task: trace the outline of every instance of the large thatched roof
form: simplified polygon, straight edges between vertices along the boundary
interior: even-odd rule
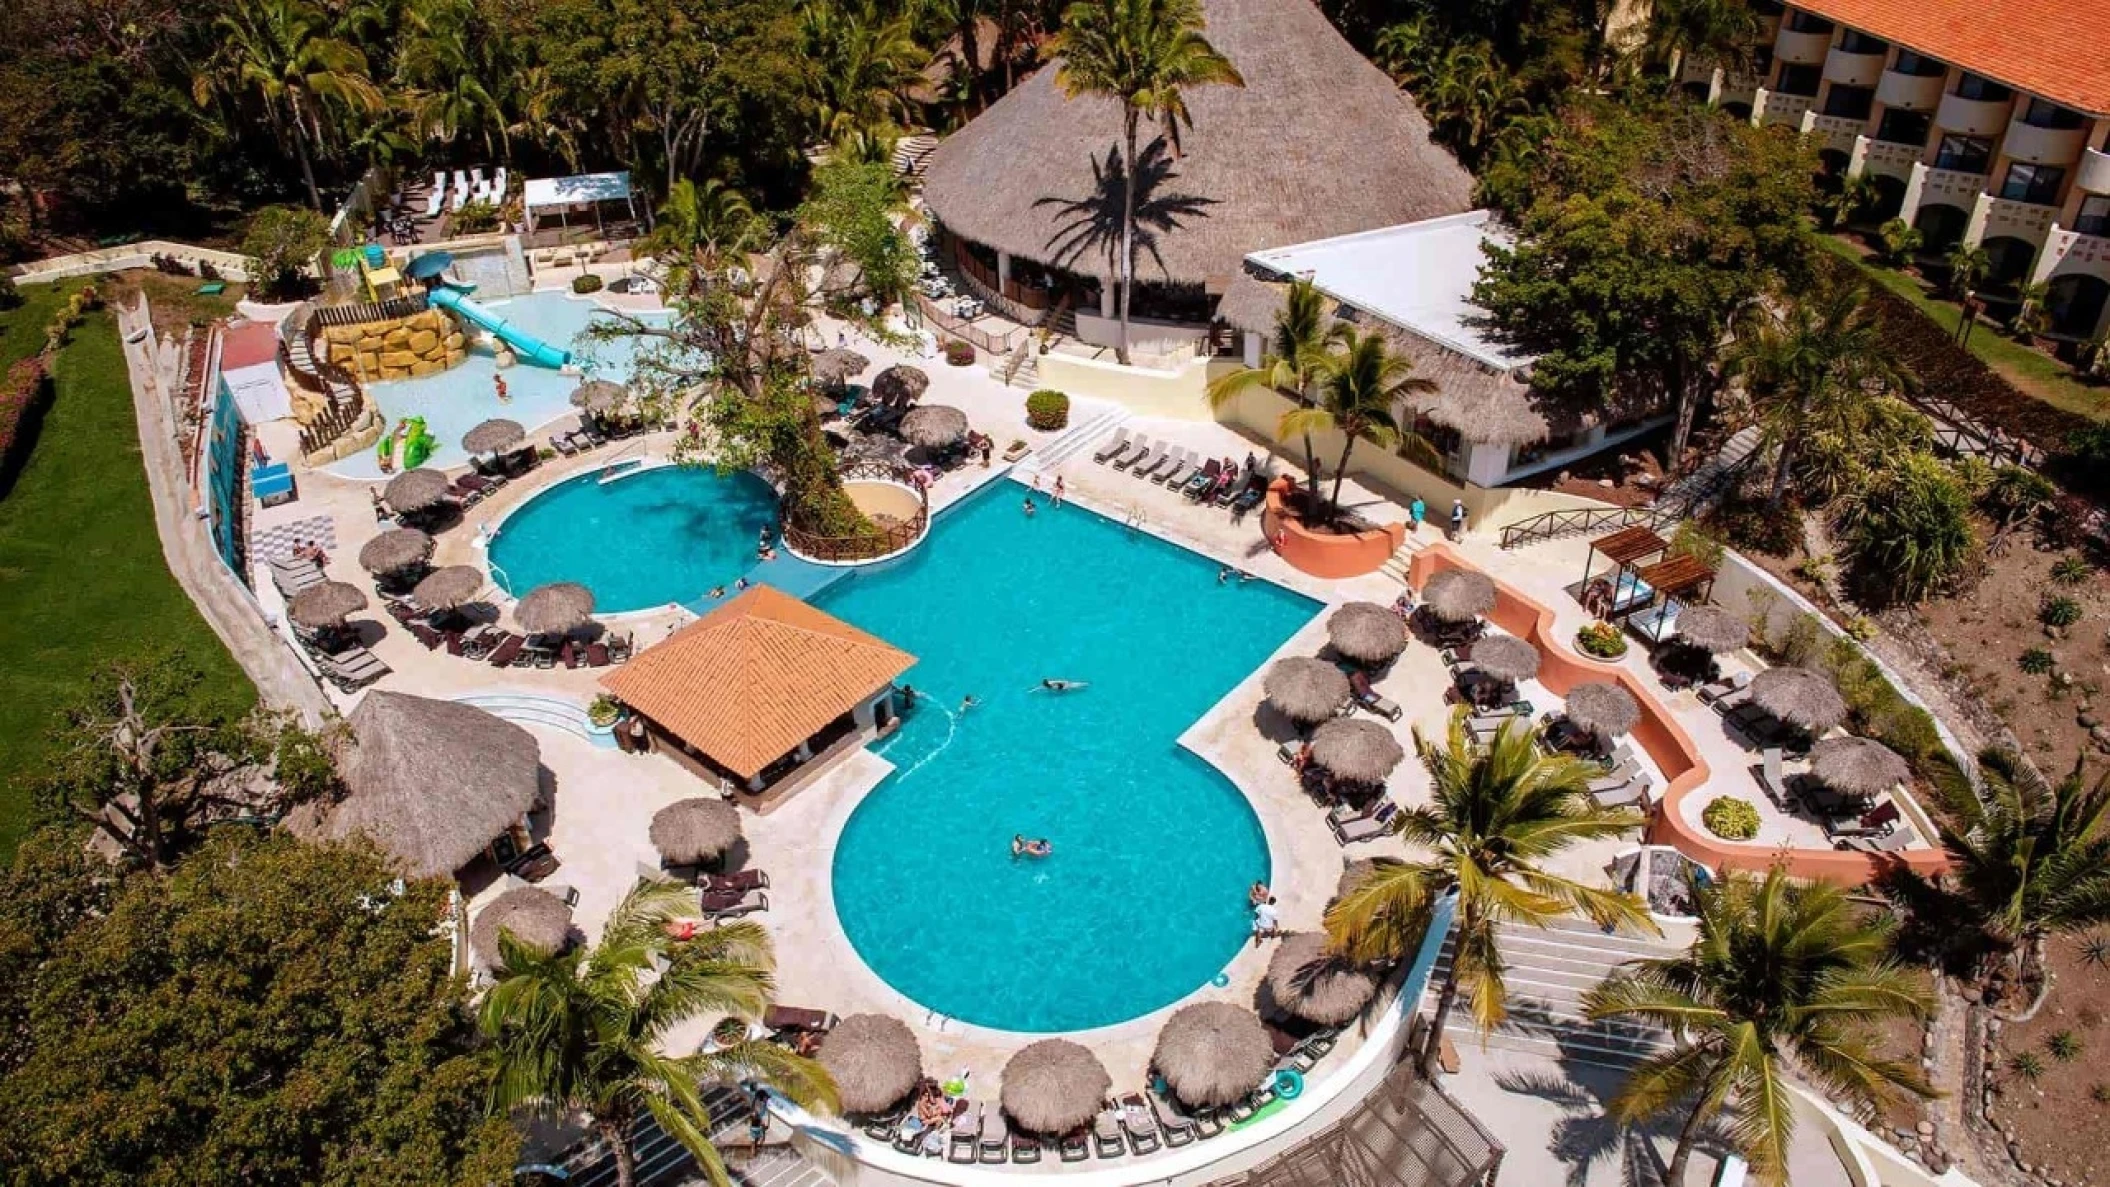
[[[384,489],[383,498],[389,508],[399,514],[417,511],[434,505],[445,499],[451,486],[444,473],[428,468],[417,468],[400,473],[390,480]]]
[[[1758,672],[1750,684],[1750,702],[1781,721],[1817,733],[1828,730],[1845,719],[1848,709],[1843,697],[1827,677],[1810,669],[1798,667],[1777,667]]]
[[[369,600],[359,588],[343,582],[326,581],[295,592],[288,606],[288,616],[299,626],[311,629],[334,626],[350,615],[366,608]]]
[[[651,821],[647,835],[665,860],[679,864],[711,860],[721,856],[739,840],[742,832],[738,809],[730,803],[716,797],[695,797],[674,802],[656,812]]]
[[[1439,619],[1449,622],[1462,622],[1471,620],[1494,609],[1496,602],[1496,589],[1491,579],[1483,573],[1467,569],[1446,569],[1431,576],[1424,585],[1421,597],[1428,611]]]
[[[907,405],[920,398],[931,384],[928,374],[919,368],[906,364],[895,364],[880,372],[869,385],[873,396],[883,403]]]
[[[517,421],[504,418],[492,418],[479,423],[466,432],[462,440],[462,448],[473,454],[494,453],[514,448],[525,439],[525,428]]]
[[[1002,1070],[1000,1100],[1003,1109],[1020,1128],[1039,1134],[1063,1134],[1093,1119],[1111,1086],[1111,1077],[1096,1056],[1086,1048],[1067,1039],[1038,1040],[1013,1055]]]
[[[529,731],[473,706],[381,690],[369,691],[349,718],[352,740],[340,770],[348,792],[330,808],[303,807],[287,823],[296,833],[316,839],[337,839],[364,833],[398,858],[408,874],[421,877],[450,875],[476,857],[488,843],[527,813],[538,795],[540,784],[539,746]]]
[[[1338,777],[1359,783],[1381,784],[1405,757],[1404,747],[1388,727],[1366,717],[1335,718],[1319,726],[1311,737],[1311,760]]]
[[[915,407],[903,417],[900,427],[902,437],[915,445],[930,449],[939,449],[953,444],[965,436],[968,430],[968,420],[966,414],[957,408],[945,405],[932,404]]]
[[[391,573],[425,563],[432,555],[435,543],[431,536],[415,528],[400,527],[383,530],[359,549],[358,560],[362,568],[373,574]]]
[[[1724,608],[1708,605],[1683,607],[1675,619],[1674,637],[1688,644],[1714,654],[1733,652],[1745,646],[1749,642],[1750,625],[1744,618]]]
[[[432,610],[451,610],[469,601],[481,591],[485,583],[483,571],[471,565],[451,565],[437,569],[418,582],[412,592],[412,597],[420,605]]]
[[[1368,663],[1382,663],[1395,659],[1405,648],[1409,639],[1405,619],[1384,606],[1369,602],[1348,602],[1334,612],[1327,624],[1329,640],[1336,651],[1352,659]]]
[[[594,598],[590,589],[576,582],[554,582],[537,587],[521,598],[514,608],[514,618],[523,630],[531,634],[550,634],[570,631],[584,623],[594,610]]]
[[[1523,639],[1508,635],[1491,635],[1473,642],[1469,659],[1473,667],[1498,681],[1513,683],[1534,677],[1539,670],[1541,658],[1537,649]]]
[[[920,1046],[912,1030],[896,1018],[875,1014],[858,1014],[844,1017],[822,1042],[817,1058],[835,1082],[844,1114],[879,1114],[899,1102],[915,1088],[923,1073]]]
[[[1318,933],[1291,933],[1281,938],[1267,969],[1263,986],[1273,1003],[1287,1012],[1322,1025],[1340,1026],[1357,1017],[1377,993],[1376,978],[1327,951],[1325,937]]]
[[[1628,733],[1640,719],[1639,706],[1631,694],[1616,684],[1595,681],[1576,684],[1565,697],[1565,717],[1576,726],[1608,737]]]
[[[1267,701],[1287,717],[1300,722],[1320,722],[1332,717],[1348,699],[1351,687],[1348,678],[1330,663],[1311,657],[1286,657],[1275,662],[1264,675],[1263,688]]]
[[[470,947],[479,965],[486,969],[496,969],[503,963],[499,940],[501,931],[511,934],[516,942],[547,954],[566,947],[572,938],[572,909],[549,891],[534,887],[517,887],[500,894],[477,914],[470,930]]]
[[[838,386],[846,383],[848,379],[861,373],[871,365],[867,356],[846,348],[830,348],[814,356],[810,364],[812,375],[824,384]]]
[[[1179,1008],[1161,1028],[1152,1063],[1182,1102],[1199,1109],[1233,1104],[1259,1085],[1272,1067],[1275,1058],[1270,1041],[1258,1017],[1248,1009],[1226,1002],[1199,1002]]]
[[[1182,132],[1180,157],[1158,156],[1138,197],[1167,213],[1138,249],[1137,278],[1206,284],[1219,293],[1238,275],[1246,252],[1460,212],[1470,205],[1472,179],[1447,152],[1431,143],[1427,124],[1411,98],[1342,38],[1319,9],[1303,0],[1205,0],[1206,36],[1238,68],[1246,85],[1193,87],[1183,93],[1194,122]],[[1052,63],[1035,74],[938,147],[928,163],[924,199],[939,221],[967,239],[1082,274],[1111,278],[1118,234],[1120,107],[1109,97],[1065,98]]]
[[[1824,786],[1843,793],[1872,796],[1891,789],[1908,780],[1911,772],[1906,760],[1879,742],[1861,737],[1841,737],[1818,741],[1810,750],[1811,774]]]

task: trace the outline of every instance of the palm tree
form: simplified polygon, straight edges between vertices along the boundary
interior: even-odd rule
[[[1319,387],[1315,404],[1285,413],[1279,431],[1309,435],[1320,430],[1338,431],[1344,439],[1327,506],[1329,515],[1337,515],[1347,464],[1357,441],[1365,439],[1389,449],[1406,442],[1414,458],[1425,465],[1436,459],[1434,447],[1418,434],[1400,429],[1393,410],[1403,396],[1437,391],[1434,382],[1412,375],[1413,361],[1408,355],[1392,352],[1381,332],[1361,333],[1346,323],[1335,326],[1328,336],[1332,349],[1319,359]]]
[[[1864,170],[1863,172],[1843,175],[1838,180],[1837,188],[1821,194],[1818,200],[1823,223],[1828,230],[1849,222],[1856,216],[1871,209],[1880,197],[1874,175]]]
[[[1529,110],[1529,103],[1516,73],[1500,65],[1494,57],[1492,47],[1483,42],[1453,46],[1440,61],[1427,97],[1445,137],[1469,164],[1480,161],[1508,120]]]
[[[1498,924],[1515,923],[1543,926],[1561,916],[1584,915],[1604,926],[1653,932],[1644,904],[1631,895],[1585,885],[1549,871],[1542,863],[1572,844],[1617,836],[1644,826],[1641,814],[1600,808],[1588,797],[1587,785],[1602,769],[1578,758],[1540,755],[1527,728],[1505,726],[1484,749],[1471,741],[1462,713],[1453,716],[1445,744],[1436,747],[1415,730],[1415,747],[1431,776],[1432,803],[1400,814],[1402,837],[1433,852],[1419,861],[1378,860],[1372,872],[1328,909],[1324,923],[1333,946],[1352,960],[1377,962],[1402,960],[1421,940],[1431,908],[1442,895],[1457,892],[1454,954],[1419,1058],[1424,1074],[1433,1074],[1442,1035],[1461,991],[1469,991],[1475,1022],[1485,1031],[1505,1018],[1504,964],[1498,945]]]
[[[2082,931],[2110,920],[2110,839],[2102,828],[2110,809],[2110,776],[2088,784],[2080,763],[2056,784],[2049,784],[2011,751],[1990,749],[1979,754],[1980,783],[1976,788],[1960,772],[1948,774],[1937,787],[1946,810],[1938,827],[1951,864],[1940,890],[1987,938],[2011,951],[2019,974],[2024,961],[2039,961],[2048,936]]]
[[[747,1020],[760,1018],[773,995],[773,956],[766,932],[752,923],[732,923],[677,942],[668,935],[668,924],[691,909],[692,891],[671,882],[644,881],[612,913],[597,944],[547,956],[501,934],[502,975],[483,1003],[481,1024],[497,1055],[491,1107],[501,1113],[523,1106],[555,1112],[580,1112],[615,1155],[619,1184],[632,1187],[636,1170],[628,1132],[641,1114],[648,1114],[688,1151],[718,1187],[730,1184],[723,1160],[709,1139],[714,1121],[702,1101],[702,1085],[730,1078],[758,1080],[802,1104],[834,1105],[834,1085],[818,1064],[765,1041],[741,1040],[712,1051],[674,1057],[662,1051],[667,1032],[700,1015],[720,1015]]]
[[[907,12],[888,13],[872,0],[861,0],[853,6],[845,0],[810,0],[801,11],[802,31],[808,54],[816,66],[812,76],[820,138],[832,143],[853,132],[898,128],[907,112],[907,92],[924,81],[921,71],[928,57],[915,41]]]
[[[383,95],[370,79],[365,58],[352,44],[327,35],[325,16],[299,0],[246,0],[216,18],[213,24],[221,39],[219,51],[193,84],[201,105],[214,89],[251,93],[260,101],[275,132],[294,148],[312,206],[320,212],[323,206],[313,167],[313,153],[323,145],[325,106],[333,102],[356,111],[373,111],[383,106]]]
[[[1763,35],[1763,24],[1748,0],[1658,0],[1652,7],[1642,52],[1645,60],[1665,68],[1675,89],[1684,59],[1697,56],[1728,72],[1748,72]]]
[[[1799,448],[1811,432],[1844,432],[1867,402],[1905,385],[1906,374],[1881,326],[1865,285],[1832,281],[1782,303],[1755,302],[1746,309],[1723,365],[1724,376],[1741,377],[1759,410],[1767,441],[1776,452],[1770,500],[1776,507],[1784,497]]]
[[[1946,255],[1945,261],[1949,269],[1948,285],[1949,295],[1957,300],[1967,300],[1990,271],[1991,263],[1989,252],[1981,246],[1959,241]]]
[[[1283,306],[1276,314],[1268,348],[1258,368],[1240,367],[1213,380],[1206,391],[1210,408],[1219,409],[1247,391],[1256,389],[1289,392],[1300,406],[1285,413],[1275,435],[1285,439],[1298,433],[1287,417],[1312,404],[1312,388],[1322,368],[1330,333],[1330,322],[1325,311],[1326,298],[1308,278],[1292,279],[1285,293]],[[1308,430],[1302,432],[1310,505],[1318,507],[1318,464],[1312,436]]]
[[[670,290],[684,294],[701,275],[716,271],[727,253],[739,251],[749,244],[757,227],[755,212],[742,194],[713,178],[699,187],[684,177],[672,183],[667,201],[660,207],[654,227],[642,245],[645,254],[660,261],[668,268],[667,283]]]
[[[1077,0],[1065,13],[1063,27],[1050,46],[1062,58],[1055,79],[1069,97],[1093,94],[1114,98],[1122,106],[1123,196],[1119,269],[1120,313],[1119,362],[1128,364],[1135,256],[1136,186],[1140,125],[1145,118],[1157,120],[1172,151],[1177,155],[1181,126],[1192,126],[1183,89],[1212,84],[1244,85],[1241,74],[1203,36],[1204,18],[1200,0]]]
[[[1900,1091],[1933,1095],[1912,1063],[1878,1054],[1866,1027],[1885,1018],[1923,1015],[1931,1003],[1915,977],[1889,959],[1888,916],[1857,911],[1842,889],[1825,883],[1794,883],[1776,866],[1762,881],[1740,873],[1712,886],[1695,886],[1700,931],[1690,950],[1676,957],[1638,961],[1585,994],[1584,1013],[1591,1020],[1632,1019],[1671,1029],[1675,1045],[1635,1066],[1609,1106],[1614,1117],[1630,1125],[1684,1105],[1689,1108],[1664,1182],[1681,1183],[1701,1124],[1727,1109],[1732,1139],[1762,1181],[1783,1184],[1794,1121],[1783,1070],[1788,1065],[1833,1096],[1869,1105]]]
[[[495,80],[509,74],[489,57],[500,41],[479,25],[475,8],[461,0],[417,0],[404,9],[405,30],[398,69],[399,78],[410,87],[409,106],[415,114],[423,136],[446,143],[468,134],[480,137],[487,155],[502,149],[505,158],[510,160],[511,132]]]

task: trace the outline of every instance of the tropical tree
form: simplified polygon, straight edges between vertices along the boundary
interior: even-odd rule
[[[1408,843],[1429,849],[1432,855],[1412,862],[1378,858],[1371,872],[1328,909],[1324,922],[1332,945],[1351,960],[1398,961],[1419,945],[1437,899],[1456,892],[1454,954],[1440,991],[1436,1012],[1419,1056],[1424,1073],[1433,1074],[1444,1029],[1461,993],[1468,993],[1476,1025],[1486,1031],[1507,1016],[1498,926],[1507,923],[1543,926],[1562,916],[1581,915],[1607,927],[1653,932],[1645,907],[1636,897],[1572,880],[1548,870],[1544,863],[1572,844],[1618,836],[1644,825],[1641,814],[1600,808],[1588,797],[1588,784],[1602,769],[1572,756],[1541,756],[1528,728],[1505,726],[1485,748],[1474,744],[1459,713],[1440,747],[1414,731],[1415,749],[1431,775],[1431,803],[1401,813],[1401,834]]]
[[[1668,72],[1673,90],[1685,59],[1697,57],[1729,72],[1749,72],[1763,36],[1763,23],[1748,0],[1658,0],[1651,8],[1641,52],[1646,61]]]
[[[641,246],[644,253],[666,266],[668,288],[686,292],[697,279],[715,269],[728,253],[739,253],[753,241],[758,225],[755,213],[743,194],[713,178],[700,186],[684,178],[675,181],[651,231]]]
[[[312,206],[323,209],[312,158],[325,146],[325,117],[331,104],[362,113],[381,108],[384,97],[369,75],[366,58],[356,46],[330,35],[324,14],[299,0],[242,0],[214,21],[221,46],[193,83],[201,106],[213,91],[251,95],[261,104],[276,135],[294,148]]]
[[[1989,272],[1991,265],[1990,255],[1984,247],[1960,241],[1946,253],[1945,261],[1949,270],[1946,288],[1951,297],[1960,300],[1968,299]]]
[[[709,1139],[714,1122],[703,1102],[703,1085],[729,1079],[760,1081],[803,1105],[834,1104],[834,1087],[821,1066],[768,1041],[746,1039],[692,1055],[666,1055],[665,1038],[676,1026],[706,1015],[753,1021],[762,1015],[774,994],[773,955],[766,931],[746,921],[696,932],[691,939],[673,940],[669,926],[692,909],[693,891],[672,882],[640,881],[610,915],[598,943],[548,955],[500,934],[501,976],[484,1000],[481,1029],[494,1046],[497,1068],[491,1091],[491,1109],[502,1114],[518,1107],[582,1113],[615,1156],[620,1187],[633,1187],[637,1167],[628,1139],[632,1123],[646,1113],[687,1150],[718,1187],[731,1183],[723,1159]]]
[[[2080,762],[2056,784],[2048,783],[2012,751],[1989,749],[1979,754],[1979,779],[1976,785],[1960,772],[1946,773],[1936,787],[1946,811],[1938,826],[1950,863],[1948,873],[1934,888],[1986,939],[2009,952],[2019,974],[2030,963],[2040,962],[2047,937],[2082,931],[2110,921],[2110,836],[2105,836],[2104,821],[2110,810],[2110,777],[2088,782]]]
[[[1681,1183],[1703,1124],[1727,1111],[1731,1139],[1763,1182],[1785,1183],[1794,1119],[1785,1070],[1790,1066],[1833,1096],[1868,1105],[1902,1092],[1933,1095],[1912,1062],[1881,1055],[1868,1028],[1889,1017],[1921,1017],[1931,1004],[1915,976],[1889,960],[1888,916],[1858,911],[1842,889],[1823,882],[1797,883],[1776,866],[1763,880],[1742,873],[1695,889],[1700,931],[1689,951],[1674,957],[1637,961],[1585,994],[1584,1015],[1593,1020],[1637,1020],[1668,1028],[1675,1045],[1637,1064],[1609,1105],[1614,1117],[1630,1125],[1681,1108],[1686,1115],[1664,1182]]]
[[[1287,418],[1313,403],[1313,387],[1323,369],[1331,325],[1325,309],[1327,299],[1308,278],[1292,279],[1270,335],[1268,348],[1258,368],[1239,367],[1220,376],[1209,384],[1206,397],[1212,409],[1222,408],[1249,390],[1286,391],[1296,400],[1298,407],[1285,412],[1276,432],[1278,438],[1301,436],[1305,458],[1309,500],[1314,509],[1318,504],[1319,465],[1310,429],[1300,432]]]
[[[404,9],[405,34],[400,51],[399,76],[408,89],[406,102],[424,138],[445,142],[472,136],[480,140],[486,153],[501,152],[511,158],[511,131],[499,79],[509,73],[506,64],[493,59],[500,42],[479,22],[477,10],[471,0],[416,0]]]
[[[1839,520],[1863,587],[1878,597],[1917,601],[1954,581],[1965,569],[1978,542],[1971,522],[1969,495],[1946,465],[1929,453],[1899,458],[1872,473],[1864,487],[1847,498]]]
[[[1530,110],[1530,104],[1517,73],[1495,58],[1493,47],[1483,42],[1453,45],[1437,63],[1430,86],[1420,96],[1429,106],[1439,133],[1469,166],[1480,161],[1509,120]]]
[[[1839,177],[1835,186],[1820,194],[1818,198],[1818,210],[1826,229],[1833,229],[1852,220],[1875,206],[1880,196],[1874,174],[1864,171]]]
[[[929,56],[915,42],[912,25],[906,12],[884,10],[875,0],[810,0],[800,12],[805,47],[815,66],[811,76],[816,120],[821,138],[834,143],[850,133],[897,129],[905,122],[909,91],[924,81],[921,71]]]
[[[1155,120],[1174,155],[1178,153],[1181,128],[1192,124],[1184,93],[1188,88],[1217,84],[1244,86],[1236,67],[1205,39],[1201,0],[1077,0],[1066,12],[1062,29],[1053,40],[1052,49],[1062,57],[1055,80],[1068,96],[1101,95],[1115,99],[1122,107],[1122,212],[1119,254],[1120,317],[1119,362],[1128,364],[1136,247],[1135,233],[1140,125],[1146,119]]]
[[[1924,235],[1915,227],[1899,218],[1893,218],[1880,226],[1876,233],[1884,261],[1893,267],[1903,268],[1924,244]]]
[[[1349,324],[1336,325],[1329,336],[1332,349],[1321,358],[1317,399],[1313,406],[1293,410],[1283,416],[1280,429],[1310,437],[1314,432],[1331,429],[1344,437],[1327,506],[1329,514],[1339,515],[1340,494],[1348,462],[1356,443],[1363,439],[1389,449],[1407,443],[1412,454],[1425,465],[1441,464],[1432,445],[1418,434],[1400,428],[1393,411],[1403,397],[1437,391],[1434,382],[1412,374],[1412,357],[1392,351],[1382,332],[1359,332]]]
[[[1843,431],[1867,401],[1904,387],[1907,376],[1881,326],[1865,285],[1833,279],[1799,296],[1748,305],[1736,329],[1736,342],[1724,357],[1723,375],[1742,379],[1759,412],[1767,444],[1776,452],[1770,500],[1776,506],[1784,499],[1799,448],[1812,432]]]

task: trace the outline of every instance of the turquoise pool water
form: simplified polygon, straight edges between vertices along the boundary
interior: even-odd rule
[[[583,377],[524,363],[499,371],[488,336],[479,339],[462,365],[422,378],[369,385],[368,391],[390,426],[411,415],[424,417],[439,446],[425,465],[445,469],[466,464],[469,455],[459,445],[464,434],[481,421],[499,416],[518,421],[531,430],[574,412],[568,400]],[[627,383],[638,347],[633,340],[590,342],[580,336],[591,322],[610,316],[591,301],[555,292],[484,303],[524,330],[573,352],[575,365],[585,373]],[[356,480],[383,479],[375,451],[368,449],[327,467],[333,473]],[[509,403],[498,401],[494,379],[502,374],[508,386]]]
[[[1023,487],[1005,480],[941,516],[927,542],[903,560],[839,580],[814,599],[819,606],[918,655],[905,680],[923,695],[900,731],[876,747],[898,768],[855,809],[840,838],[832,868],[836,911],[855,949],[879,975],[915,1002],[971,1023],[1016,1031],[1066,1031],[1118,1023],[1171,1003],[1205,984],[1235,956],[1251,931],[1245,891],[1270,870],[1263,830],[1243,794],[1175,739],[1317,611],[1316,603],[1264,582],[1217,584],[1216,563],[1073,506],[1022,517]],[[1055,853],[1043,860],[1011,858],[1012,835],[1050,838]],[[1036,690],[1043,677],[1087,681],[1088,687],[1060,694]],[[982,703],[962,714],[957,706],[970,693]]]
[[[551,581],[577,581],[594,590],[597,612],[610,613],[700,600],[712,586],[729,586],[754,568],[758,531],[775,523],[776,497],[767,483],[746,471],[722,476],[710,469],[670,466],[599,482],[599,471],[590,471],[545,490],[505,518],[489,548],[495,581],[515,595]]]

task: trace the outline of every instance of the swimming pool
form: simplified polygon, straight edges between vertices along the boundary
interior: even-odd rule
[[[970,1023],[1020,1032],[1066,1031],[1120,1023],[1180,999],[1220,973],[1250,935],[1246,888],[1270,870],[1260,821],[1239,790],[1175,739],[1317,611],[1317,604],[1266,582],[1218,584],[1216,563],[1073,506],[1023,518],[1020,485],[1001,481],[940,517],[923,546],[899,561],[844,577],[815,597],[816,604],[920,657],[905,679],[922,695],[899,732],[876,746],[898,768],[857,806],[841,833],[832,868],[836,912],[852,944],[874,972],[915,1002]],[[1051,839],[1055,853],[1044,861],[1011,857],[1013,834]],[[1043,677],[1087,681],[1088,687],[1060,694],[1037,690]],[[962,714],[956,707],[970,693],[981,703]]]
[[[704,467],[664,466],[600,481],[600,471],[590,471],[556,485],[530,499],[503,520],[489,550],[495,582],[514,595],[552,581],[577,581],[595,591],[596,612],[611,613],[700,600],[713,586],[728,586],[755,567],[755,546],[760,529],[774,526],[777,501],[773,490],[761,479],[745,471],[723,475]]]
[[[469,459],[460,442],[465,433],[483,420],[499,417],[515,420],[532,430],[573,412],[569,399],[583,377],[525,363],[499,371],[488,335],[482,336],[461,365],[430,376],[368,385],[367,391],[390,426],[408,416],[423,416],[438,446],[425,465],[435,468],[459,467]],[[610,316],[593,302],[557,293],[543,293],[486,303],[524,331],[573,352],[575,364],[587,374],[628,382],[637,348],[633,339],[591,343],[580,336],[591,322]],[[355,480],[378,480],[384,477],[374,450],[367,449],[326,467],[332,473]],[[503,374],[511,401],[499,402],[494,379]]]

